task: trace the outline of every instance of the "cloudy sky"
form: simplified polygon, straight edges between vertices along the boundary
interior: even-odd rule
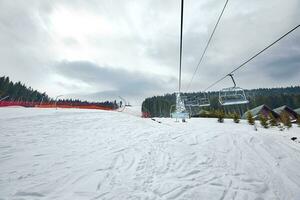
[[[179,56],[180,0],[41,0],[0,0],[0,76],[7,75],[14,81],[21,81],[41,91],[45,91],[51,96],[62,95],[97,100],[101,98],[109,98],[120,95],[137,102],[148,96],[175,92],[177,88],[177,83]],[[191,86],[190,91],[200,91],[288,31],[300,23],[300,0],[229,0],[226,10],[207,53]],[[300,28],[235,74],[238,85],[244,88],[273,87],[296,85],[300,85]],[[185,91],[220,12],[226,0],[185,0],[183,55],[183,90]],[[230,80],[225,80],[211,90],[217,90],[231,85]]]

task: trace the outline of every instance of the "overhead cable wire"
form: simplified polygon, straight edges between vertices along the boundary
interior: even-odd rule
[[[181,3],[181,21],[180,36],[180,56],[179,71],[179,86],[178,84],[179,89],[178,90],[180,94],[181,91],[181,79],[182,63],[182,41],[183,35],[182,37],[183,33],[183,14],[184,4],[184,0],[182,0]]]
[[[186,91],[188,91],[189,90],[195,76],[204,57],[209,46],[209,44],[210,44],[214,34],[221,19],[225,10],[229,0],[226,0],[225,4],[221,12],[215,25],[213,30],[205,47],[203,52],[197,65],[194,72],[192,77],[189,83]]]
[[[253,56],[251,57],[243,63],[234,69],[223,77],[218,80],[207,87],[204,91],[206,91],[214,86],[226,78],[228,75],[233,73],[243,67],[252,60],[268,49],[281,40],[287,36],[298,28],[300,27],[300,24],[299,24],[276,40],[260,51]]]

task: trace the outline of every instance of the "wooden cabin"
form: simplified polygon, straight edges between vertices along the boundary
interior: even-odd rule
[[[297,111],[296,113],[293,109],[286,105],[279,107],[275,109],[274,108],[274,112],[275,112],[279,115],[280,115],[284,112],[286,112],[289,116],[292,122],[296,121],[298,116]]]
[[[247,119],[247,113],[250,112],[251,112],[252,115],[254,119],[259,119],[259,117],[261,114],[268,118],[270,115],[271,114],[277,119],[279,119],[280,115],[275,112],[269,107],[267,105],[263,104],[264,105],[261,105],[248,111],[243,114],[242,119]]]

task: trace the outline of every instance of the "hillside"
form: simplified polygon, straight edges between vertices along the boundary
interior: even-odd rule
[[[238,112],[242,113],[249,109],[256,107],[262,104],[266,104],[272,108],[276,108],[283,105],[287,105],[293,108],[300,108],[300,85],[295,87],[277,88],[264,88],[248,90],[245,90],[245,93],[250,103],[248,105],[234,106],[226,106],[226,112]],[[175,105],[175,94],[167,94],[163,96],[156,96],[148,98],[143,101],[142,108],[143,112],[149,112],[151,117],[169,117],[171,105]],[[207,95],[210,100],[211,106],[203,109],[210,110],[223,109],[223,107],[219,104],[218,99],[219,92],[208,92]],[[199,93],[183,93],[182,96],[190,97],[195,96],[202,96],[202,93],[198,92]],[[196,108],[193,110],[193,114],[197,114],[200,110]]]
[[[88,106],[92,108],[96,106],[97,107],[103,107],[111,109],[116,109],[118,106],[116,101],[90,102],[77,99],[64,99],[61,94],[59,99],[49,97],[45,92],[43,93],[33,89],[32,87],[28,87],[24,84],[20,82],[14,82],[9,79],[9,77],[4,76],[0,78],[0,107],[5,106],[24,106],[29,107],[40,106],[49,107],[59,106],[64,107],[77,107],[81,106],[86,107]]]
[[[295,127],[287,131],[281,132],[277,129],[263,129],[259,127],[257,132],[243,121],[239,124],[235,124],[230,120],[225,120],[224,124],[217,123],[215,119],[190,119],[187,124],[177,123],[170,119],[160,119],[162,123],[158,123],[149,119],[143,119],[122,112],[66,109],[6,108],[0,108],[0,133],[0,199],[124,199],[208,199],[212,200],[229,199],[282,199],[295,200],[300,198],[300,144],[289,139],[294,136],[300,137],[300,128]]]
[[[10,77],[3,76],[1,77],[0,78],[0,99],[5,97],[5,100],[12,101],[39,101],[43,100],[45,101],[49,101],[50,99],[46,93],[42,93],[29,87],[28,87],[24,84],[20,82],[13,83],[9,78]]]

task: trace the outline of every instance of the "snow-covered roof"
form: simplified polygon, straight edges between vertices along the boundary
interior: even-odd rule
[[[258,115],[260,115],[258,114],[262,111],[261,110],[265,108],[266,109],[270,111],[270,113],[271,111],[273,115],[277,116],[277,112],[276,114],[271,108],[264,104],[261,105],[252,109],[248,111],[243,114],[242,118],[245,119],[247,118],[247,113],[250,112],[251,112],[251,113],[253,116],[254,117]]]
[[[293,109],[286,105],[279,107],[273,110],[275,112],[280,115],[283,111],[285,111],[291,114],[295,117],[296,117],[297,113]]]
[[[300,108],[296,109],[293,110],[296,112],[299,116],[300,114]]]
[[[287,108],[289,106],[284,105],[283,106],[273,109],[273,111],[277,113],[278,114],[279,114]]]

